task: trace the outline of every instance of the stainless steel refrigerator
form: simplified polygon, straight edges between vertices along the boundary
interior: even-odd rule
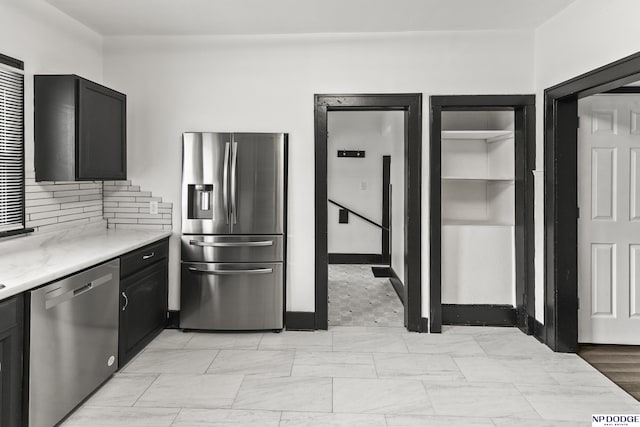
[[[202,133],[190,132],[183,135],[181,278],[181,302],[180,327],[186,329],[223,330],[249,330],[282,329],[283,323],[285,260],[287,134],[263,133]]]

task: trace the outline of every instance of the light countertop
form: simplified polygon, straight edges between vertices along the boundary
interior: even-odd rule
[[[0,300],[23,292],[103,262],[162,239],[171,235],[171,231],[125,230],[107,229],[102,223],[83,227],[35,234],[23,237],[17,237],[0,242],[0,284],[6,285],[4,289],[0,289]]]

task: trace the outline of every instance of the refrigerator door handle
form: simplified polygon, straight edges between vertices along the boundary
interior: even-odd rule
[[[234,141],[232,146],[231,165],[231,211],[232,225],[237,223],[237,179],[238,181],[237,174],[238,146],[238,143]]]
[[[230,142],[226,142],[225,147],[223,167],[223,200],[225,215],[225,220],[226,224],[229,224],[229,196],[228,192],[229,182],[229,166],[230,146]]]
[[[244,269],[242,270],[224,270],[216,269],[212,270],[204,269],[200,269],[193,267],[189,267],[188,269],[193,272],[208,274],[217,275],[231,275],[254,274],[269,274],[273,273],[273,268]]]
[[[205,247],[260,247],[273,246],[274,242],[272,240],[264,241],[233,242],[207,242],[196,240],[190,240],[189,243],[191,245]]]

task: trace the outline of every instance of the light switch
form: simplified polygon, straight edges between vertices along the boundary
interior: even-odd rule
[[[366,181],[362,181],[360,185],[361,190],[367,190],[368,185]]]
[[[158,214],[158,202],[156,201],[150,201],[149,204],[149,213],[152,214]]]

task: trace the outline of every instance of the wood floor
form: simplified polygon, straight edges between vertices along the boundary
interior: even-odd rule
[[[590,364],[638,400],[640,401],[640,346],[608,345],[580,344],[579,355]]]

